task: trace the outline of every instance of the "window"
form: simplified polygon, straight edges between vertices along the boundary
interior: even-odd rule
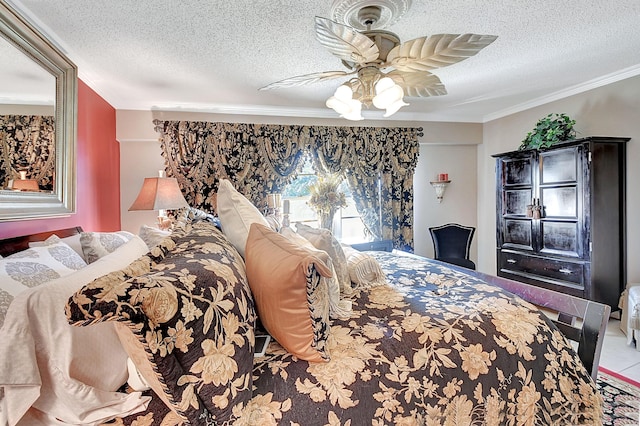
[[[304,223],[310,226],[318,227],[318,218],[315,210],[307,204],[311,194],[310,193],[309,187],[317,181],[317,176],[312,167],[310,159],[306,158],[302,171],[298,175],[288,186],[284,188],[282,195],[282,200],[289,200],[290,208],[289,220],[291,224],[298,222]],[[333,232],[337,239],[345,243],[353,243],[362,242],[368,239],[365,234],[365,226],[356,208],[350,189],[345,179],[340,186],[340,190],[345,193],[348,206],[339,210],[334,217]]]

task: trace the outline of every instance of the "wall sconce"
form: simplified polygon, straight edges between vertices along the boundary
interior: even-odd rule
[[[435,190],[438,203],[442,202],[444,194],[448,184],[451,182],[448,177],[448,174],[444,173],[440,173],[442,174],[438,174],[436,181],[431,181],[430,183]]]
[[[129,211],[144,210],[159,210],[158,221],[158,228],[163,229],[169,229],[171,226],[171,221],[166,214],[166,210],[188,207],[188,204],[184,198],[179,187],[176,178],[166,178],[163,170],[159,171],[159,177],[145,178],[141,189],[136,199],[129,209]]]

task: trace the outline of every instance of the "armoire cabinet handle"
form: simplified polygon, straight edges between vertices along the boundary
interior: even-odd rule
[[[517,261],[513,259],[507,259],[506,262],[512,264],[518,263],[517,262]]]
[[[563,268],[559,269],[559,273],[560,271],[561,273],[569,275],[573,273],[574,272],[569,269]]]

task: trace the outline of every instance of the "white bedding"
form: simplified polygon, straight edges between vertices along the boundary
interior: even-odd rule
[[[109,272],[123,268],[149,250],[143,240],[136,236],[117,250],[82,269],[70,275],[25,291],[17,296],[10,305],[4,324],[0,332],[0,384],[4,389],[4,396],[0,401],[0,425],[59,425],[64,423],[95,425],[114,417],[131,414],[145,409],[149,400],[138,392],[127,394],[115,392],[127,379],[127,357],[112,324],[106,323],[91,327],[73,327],[68,324],[64,312],[64,307],[70,295],[86,284]]]

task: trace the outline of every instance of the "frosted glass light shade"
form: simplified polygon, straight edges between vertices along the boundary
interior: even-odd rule
[[[376,95],[373,99],[373,105],[377,108],[386,110],[384,117],[387,117],[392,115],[402,107],[408,105],[403,100],[404,93],[401,87],[395,83],[390,77],[384,77],[377,82],[375,87]]]
[[[326,102],[326,106],[333,109],[335,111],[342,117],[351,120],[362,120],[361,112],[362,104],[359,100],[353,99],[353,92],[350,86],[345,85],[341,85],[336,90],[333,96],[330,97]]]

